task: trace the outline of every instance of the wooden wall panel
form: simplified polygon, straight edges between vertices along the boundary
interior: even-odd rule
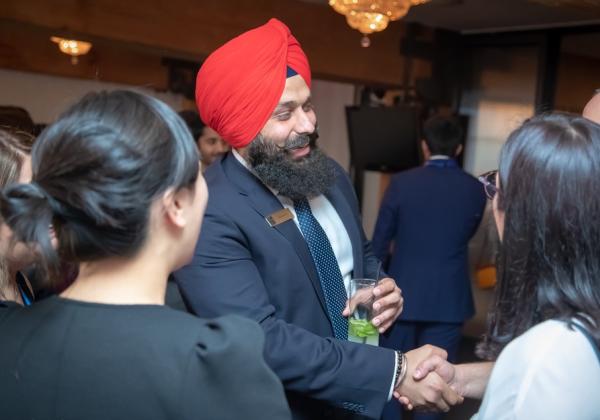
[[[161,92],[167,90],[167,68],[161,64],[161,56],[119,46],[112,43],[94,42],[94,46],[87,55],[79,57],[79,63],[75,65],[71,64],[70,57],[60,52],[56,44],[50,41],[51,32],[40,30],[34,30],[13,24],[0,25],[0,68],[49,74],[58,76],[98,80],[150,87]]]
[[[600,88],[600,59],[564,53],[560,56],[555,99],[555,108],[560,110],[577,113],[581,113],[585,105],[593,95],[595,90]]]
[[[262,24],[272,17],[277,17],[287,23],[300,41],[309,57],[315,77],[328,79],[396,86],[402,83],[403,60],[399,53],[399,44],[404,32],[403,22],[393,22],[385,31],[373,35],[371,48],[362,48],[359,44],[361,35],[348,27],[343,16],[336,13],[328,6],[291,0],[167,0],[125,1],[117,0],[3,0],[0,6],[0,20],[7,22],[16,22],[75,36],[117,41],[143,49],[152,49],[160,55],[199,61],[222,43],[245,30]],[[428,77],[430,70],[428,63],[417,60],[418,77]]]

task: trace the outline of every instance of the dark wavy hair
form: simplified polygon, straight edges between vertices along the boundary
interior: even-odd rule
[[[596,341],[600,343],[600,126],[580,116],[561,113],[554,113],[537,116],[527,121],[510,135],[500,154],[498,205],[505,213],[503,236],[498,263],[499,281],[487,333],[478,348],[478,356],[494,360],[506,344],[536,324],[551,319],[570,321],[577,319],[590,331]]]
[[[74,263],[98,260],[112,256],[132,256],[141,248],[146,238],[150,210],[153,200],[170,188],[179,189],[193,186],[198,176],[199,156],[186,125],[178,115],[162,102],[146,95],[130,91],[115,91],[88,94],[64,113],[39,136],[32,151],[33,182],[29,184],[15,184],[5,189],[0,196],[0,213],[13,232],[16,240],[36,245],[44,267],[51,274],[61,260]],[[51,244],[49,226],[54,226],[58,242],[56,250]]]

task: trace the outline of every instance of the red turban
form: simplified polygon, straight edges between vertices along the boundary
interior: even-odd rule
[[[286,25],[276,19],[270,19],[268,23],[239,35],[216,50],[206,59],[198,73],[196,83],[196,102],[201,118],[206,124],[217,132],[234,148],[244,147],[250,143],[265,125],[279,101],[284,90],[287,66],[303,77],[309,88],[311,84],[311,74],[307,58],[299,44]]]

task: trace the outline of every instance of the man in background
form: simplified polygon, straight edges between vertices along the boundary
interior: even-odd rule
[[[463,132],[460,123],[454,118],[435,116],[424,123],[424,139],[421,144],[426,162],[424,166],[399,173],[393,177],[383,199],[373,237],[373,248],[376,255],[383,261],[387,262],[388,271],[403,291],[405,302],[403,313],[392,328],[380,341],[383,346],[406,351],[426,344],[430,344],[446,349],[449,361],[455,363],[460,341],[463,322],[474,314],[474,308],[468,262],[468,242],[475,232],[482,218],[486,200],[482,185],[473,177],[461,169],[455,158],[462,152]],[[398,406],[386,410],[386,418],[397,418],[399,410]],[[415,414],[417,419],[439,418],[437,414]]]
[[[204,170],[218,158],[230,150],[229,146],[216,131],[204,124],[196,111],[187,110],[185,111],[181,111],[179,114],[188,126],[197,145],[200,154],[202,165],[202,169]]]

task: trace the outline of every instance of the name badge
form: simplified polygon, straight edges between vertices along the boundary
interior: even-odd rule
[[[273,213],[265,218],[270,227],[274,227],[280,224],[293,219],[293,213],[287,208],[285,208]]]

